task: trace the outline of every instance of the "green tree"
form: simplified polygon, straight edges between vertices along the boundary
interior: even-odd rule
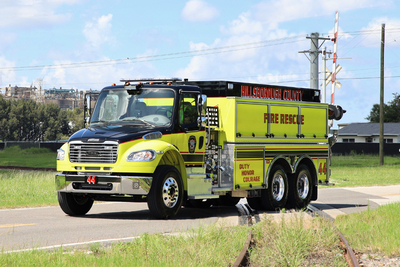
[[[388,104],[384,104],[383,110],[384,122],[400,122],[400,95],[397,93],[393,93],[393,100],[389,101]],[[378,104],[374,104],[370,112],[369,116],[365,118],[371,122],[375,122],[376,123],[380,122],[380,105]]]
[[[57,140],[61,139],[62,135],[68,135],[70,131],[68,125],[67,114],[65,111],[61,110],[59,106],[53,103],[45,105],[43,112],[41,131],[44,133],[43,139],[47,141],[52,140]]]
[[[9,116],[8,116],[10,108],[10,101],[5,100],[0,94],[0,140],[4,140],[9,138],[10,134],[9,128],[8,121]]]
[[[83,128],[84,128],[84,122],[83,109],[77,107],[73,110],[72,111],[68,111],[68,120],[70,123],[70,127],[71,133],[74,133],[79,130]]]
[[[28,141],[59,140],[64,136],[69,136],[72,132],[69,115],[68,111],[63,111],[58,105],[53,103],[47,104],[39,104],[32,100],[14,100],[16,99],[7,100],[0,96],[0,140],[7,141]]]

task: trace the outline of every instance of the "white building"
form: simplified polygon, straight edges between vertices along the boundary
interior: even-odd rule
[[[337,142],[350,143],[379,143],[380,129],[380,123],[352,123],[344,126],[339,124],[338,138]],[[400,123],[384,123],[384,143],[400,143]]]

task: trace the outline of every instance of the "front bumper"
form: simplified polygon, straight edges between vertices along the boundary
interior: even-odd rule
[[[149,193],[153,177],[145,176],[124,176],[102,175],[103,174],[96,175],[66,174],[56,174],[55,178],[56,190],[62,192],[94,194],[121,195],[146,195]]]

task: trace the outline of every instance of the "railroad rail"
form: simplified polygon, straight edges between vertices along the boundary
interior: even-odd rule
[[[307,206],[307,211],[313,216],[321,216],[325,219],[331,223],[332,227],[334,227],[340,240],[340,242],[345,252],[344,256],[347,263],[349,267],[358,267],[360,266],[358,261],[353,250],[350,246],[348,242],[341,232],[334,226],[333,222],[333,218],[324,212],[311,205]],[[240,220],[239,221],[240,224],[246,224],[250,226],[253,225],[253,216],[255,219],[255,223],[259,222],[258,212],[252,209],[249,205],[245,204],[239,202],[236,206],[238,208]],[[235,267],[241,267],[248,266],[248,252],[252,245],[255,245],[251,242],[252,240],[252,235],[251,230],[242,249],[235,262],[232,266]]]

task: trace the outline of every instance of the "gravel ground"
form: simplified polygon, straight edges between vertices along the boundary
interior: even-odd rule
[[[387,266],[394,267],[400,267],[400,256],[390,257],[385,256],[375,253],[357,253],[356,255],[359,262],[360,266],[365,267]]]

